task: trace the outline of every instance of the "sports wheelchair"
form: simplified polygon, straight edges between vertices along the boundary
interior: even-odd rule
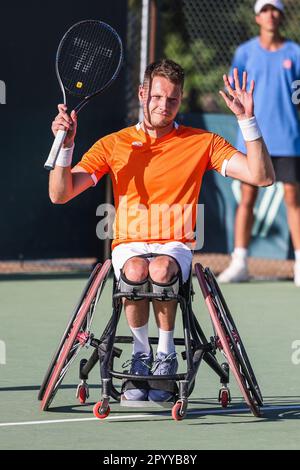
[[[177,421],[182,420],[186,415],[189,397],[193,390],[198,369],[202,360],[219,376],[221,385],[217,399],[225,409],[231,401],[229,387],[229,369],[233,373],[243,397],[253,414],[257,417],[261,416],[260,407],[264,405],[261,392],[239,333],[219,287],[212,272],[198,263],[194,266],[195,275],[200,287],[211,319],[213,332],[211,338],[207,339],[192,308],[192,301],[195,294],[192,285],[192,273],[187,282],[180,285],[178,295],[167,290],[159,295],[152,292],[134,293],[132,299],[137,297],[162,300],[177,300],[181,309],[183,325],[183,338],[174,338],[175,345],[185,346],[182,356],[186,363],[186,372],[168,376],[143,376],[131,375],[126,371],[120,372],[114,370],[114,359],[121,356],[122,351],[116,344],[132,344],[132,336],[117,336],[117,328],[123,306],[123,298],[128,297],[128,293],[120,292],[115,278],[112,297],[112,315],[99,339],[90,331],[95,311],[111,269],[111,260],[107,260],[102,264],[97,264],[91,274],[53,357],[40,388],[38,398],[41,402],[41,410],[47,411],[68,370],[81,349],[88,346],[94,350],[89,359],[81,359],[79,367],[79,382],[76,395],[80,403],[84,404],[89,396],[89,391],[87,383],[89,373],[97,363],[99,363],[102,388],[102,399],[95,404],[93,411],[96,417],[103,420],[110,414],[110,398],[122,403],[122,392],[117,389],[114,383],[117,379],[125,382],[130,380],[133,385],[142,383],[143,387],[172,391],[174,398],[172,409],[172,418]],[[219,363],[215,355],[218,350],[222,352],[226,362]],[[149,341],[151,345],[158,343],[158,339],[150,336]]]

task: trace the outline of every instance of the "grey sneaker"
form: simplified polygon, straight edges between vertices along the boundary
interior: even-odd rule
[[[175,375],[177,371],[178,367],[178,363],[176,355],[176,352],[168,354],[162,353],[163,352],[158,352],[155,359],[152,369],[152,376],[159,375]],[[148,400],[158,402],[168,401],[173,399],[173,394],[167,391],[155,389],[156,390],[149,390],[148,396]]]
[[[150,375],[151,368],[153,360],[153,355],[152,350],[149,354],[143,353],[137,353],[132,355],[132,359],[123,364],[123,368],[127,367],[131,365],[129,373],[133,375],[140,375],[145,376]],[[137,389],[133,389],[125,390],[124,394],[123,394],[126,400],[137,401],[147,401],[148,397],[148,390],[135,388]]]

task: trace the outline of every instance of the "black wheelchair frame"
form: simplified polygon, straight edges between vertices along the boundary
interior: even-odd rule
[[[129,381],[136,385],[143,383],[141,388],[160,388],[174,391],[172,418],[177,421],[182,420],[187,413],[188,399],[193,390],[198,370],[202,360],[219,376],[221,387],[217,396],[222,407],[226,408],[231,400],[229,388],[229,368],[234,375],[244,398],[255,417],[261,416],[260,408],[263,404],[263,398],[241,338],[221,291],[212,272],[198,263],[194,267],[196,277],[198,281],[210,315],[213,327],[213,334],[208,341],[192,309],[192,302],[194,295],[191,275],[187,282],[180,287],[178,294],[167,292],[159,296],[153,293],[133,293],[132,298],[137,297],[161,300],[177,300],[181,309],[183,325],[183,338],[174,338],[175,345],[185,346],[182,356],[186,363],[186,372],[168,376],[139,376],[113,370],[114,359],[121,356],[122,350],[115,345],[132,343],[132,336],[117,336],[117,328],[123,306],[123,298],[128,297],[128,293],[119,292],[115,280],[112,298],[112,314],[99,340],[91,333],[91,326],[96,307],[111,269],[111,261],[107,260],[103,265],[97,264],[90,276],[86,286],[72,315],[51,362],[40,388],[38,398],[41,402],[41,410],[47,411],[70,366],[83,346],[95,348],[89,360],[81,359],[79,367],[79,383],[76,395],[82,405],[89,396],[87,381],[90,372],[99,362],[102,391],[102,399],[95,404],[93,411],[95,416],[101,419],[106,418],[110,412],[110,398],[121,401],[121,392],[115,388],[114,379]],[[227,361],[220,364],[216,358],[217,349],[222,352]],[[151,345],[158,343],[158,339],[150,336],[149,341]]]

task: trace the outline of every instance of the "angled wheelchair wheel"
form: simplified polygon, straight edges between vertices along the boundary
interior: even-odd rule
[[[239,358],[243,365],[243,369],[245,372],[245,376],[250,385],[251,385],[252,391],[258,405],[263,407],[263,397],[252,367],[243,343],[239,334],[237,334],[239,341],[237,342]],[[208,269],[208,275],[215,289],[220,301],[220,308],[223,308],[229,322],[230,327],[232,332],[237,332],[237,328],[219,286],[212,272]]]
[[[254,415],[258,417],[261,416],[259,407],[263,405],[262,395],[239,333],[214,276],[208,268],[204,269],[198,262],[195,266],[195,272],[203,294],[213,325],[215,333],[214,341],[217,348],[224,354],[235,377],[241,392],[246,402]]]
[[[92,338],[91,333],[91,328],[96,306],[109,274],[111,266],[111,260],[107,260],[103,265],[97,264],[92,273],[77,305],[72,315],[48,369],[41,386],[38,397],[42,401],[41,408],[44,412],[48,409],[61,383],[69,368],[83,346],[88,344]]]

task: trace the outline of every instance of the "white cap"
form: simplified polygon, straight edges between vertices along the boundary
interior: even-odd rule
[[[264,6],[269,5],[271,5],[277,9],[282,12],[284,11],[284,6],[281,0],[267,0],[269,1],[261,0],[257,0],[254,7],[255,14],[257,15],[260,13]]]

